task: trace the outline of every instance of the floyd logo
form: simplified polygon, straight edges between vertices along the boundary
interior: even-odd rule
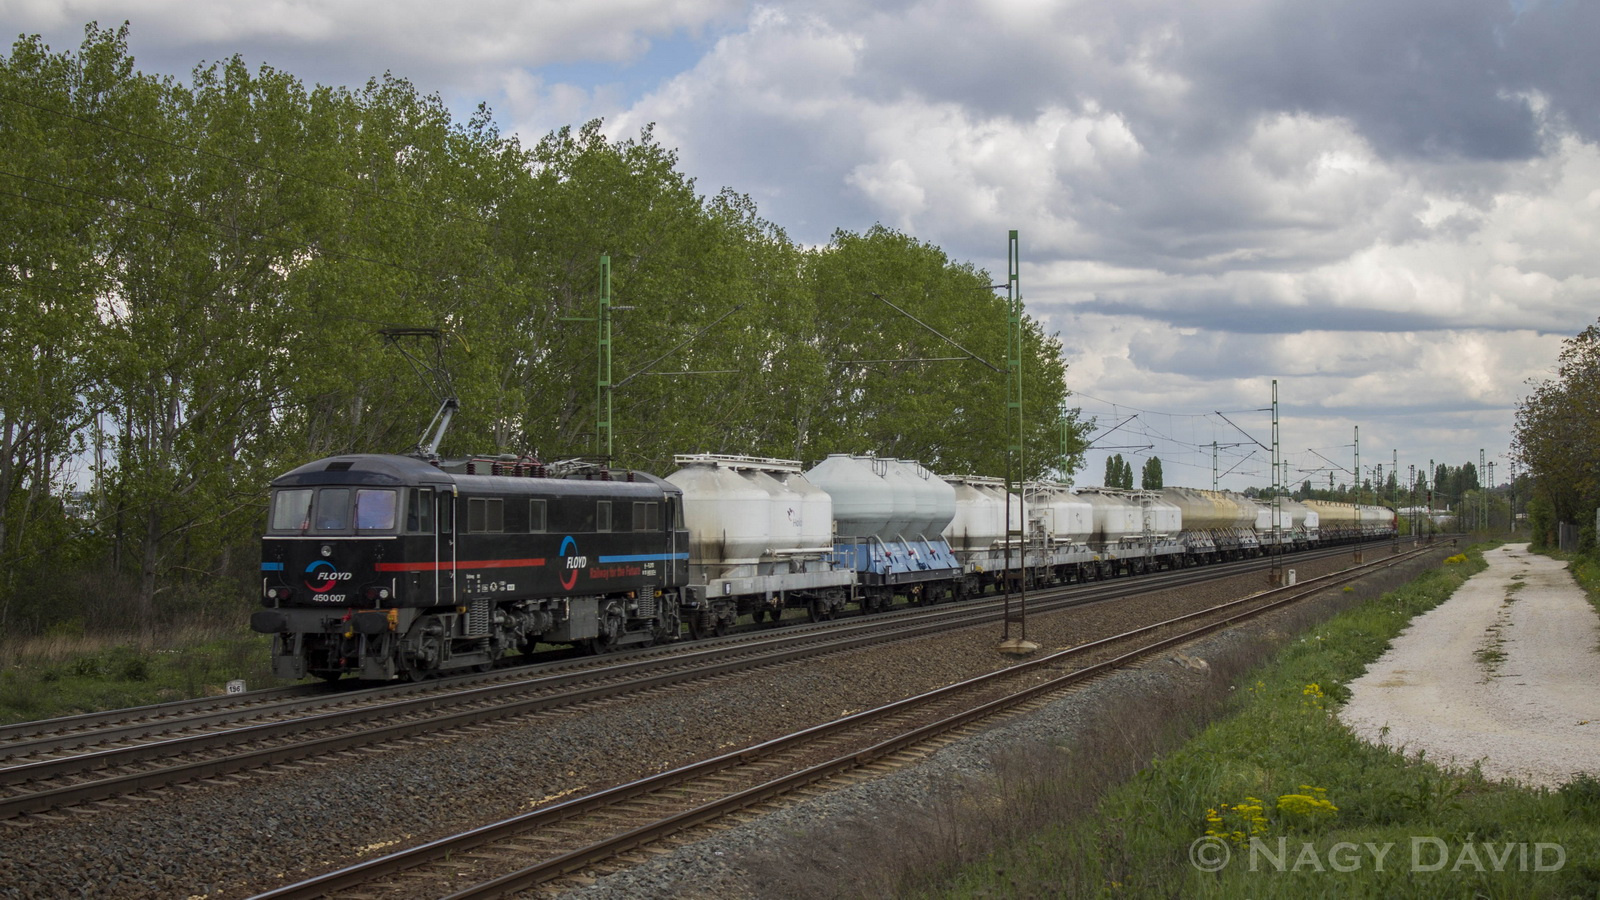
[[[352,573],[339,570],[333,563],[327,560],[316,560],[306,567],[304,584],[312,591],[319,593],[326,592],[342,581],[349,581],[352,577]]]
[[[588,565],[587,556],[577,554],[577,547],[575,539],[570,535],[564,537],[560,549],[560,554],[564,559],[564,573],[560,580],[562,588],[570,591],[575,587],[579,573]]]

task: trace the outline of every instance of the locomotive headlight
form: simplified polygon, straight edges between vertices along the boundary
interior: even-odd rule
[[[377,595],[379,599],[385,600],[389,598],[390,594],[389,590],[380,588],[378,591]]]
[[[320,548],[320,552],[323,557],[327,557],[331,556],[332,550],[332,546],[328,544],[323,544]]]

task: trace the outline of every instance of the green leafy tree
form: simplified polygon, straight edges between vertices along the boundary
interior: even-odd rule
[[[0,622],[72,614],[37,598],[20,611],[14,586],[70,555],[114,584],[134,584],[117,616],[147,630],[230,582],[247,592],[265,485],[275,473],[329,453],[409,450],[445,393],[462,401],[442,452],[585,455],[601,444],[608,400],[616,462],[666,472],[674,452],[705,450],[814,459],[831,452],[866,451],[920,460],[937,472],[1005,474],[1015,426],[1007,414],[1008,303],[986,273],[900,231],[839,232],[825,248],[802,249],[733,190],[704,197],[647,128],[631,140],[608,140],[598,122],[554,132],[530,148],[498,133],[486,107],[456,124],[440,99],[388,74],[356,90],[304,86],[290,74],[232,59],[198,68],[186,83],[139,74],[121,31],[90,28],[76,53],[51,54],[37,38],[20,40],[0,65],[0,174],[8,229],[0,249],[0,499]],[[1068,402],[1060,341],[1023,316],[1024,477],[1069,476],[1081,463],[1086,428]],[[595,315],[601,254],[611,259],[612,389],[599,390]],[[438,341],[390,345],[391,326],[428,330]]]
[[[1163,480],[1162,465],[1159,457],[1151,457],[1143,466],[1141,474],[1141,488],[1148,490],[1161,490],[1164,485]]]
[[[23,38],[0,64],[0,183],[0,213],[7,225],[0,241],[0,414],[0,632],[6,631],[15,612],[30,617],[36,609],[18,609],[14,603],[21,584],[61,582],[32,576],[45,570],[59,571],[77,529],[67,513],[68,493],[89,484],[71,470],[74,454],[84,449],[83,431],[94,417],[85,395],[97,378],[98,302],[109,275],[98,230],[103,214],[99,186],[111,164],[126,158],[102,135],[83,135],[62,111],[114,105],[132,70],[125,51],[125,33],[89,29],[81,55],[51,54],[38,38]]]
[[[1535,384],[1518,409],[1512,450],[1531,478],[1532,499],[1527,508],[1536,545],[1551,546],[1557,543],[1557,525],[1562,522],[1592,522],[1594,508],[1600,504],[1600,456],[1592,449],[1600,444],[1600,415],[1593,398],[1600,395],[1600,325],[1592,325],[1565,342],[1558,359],[1555,377]]]
[[[807,457],[815,458],[829,452],[868,451],[916,459],[939,472],[1001,474],[1007,470],[1006,447],[1016,425],[1008,423],[1004,371],[1008,354],[1007,301],[988,286],[994,282],[989,273],[950,260],[940,249],[879,225],[864,234],[837,232],[831,244],[809,255],[807,277],[815,298],[816,320],[811,340],[827,369],[819,394],[802,413],[808,424]],[[1067,394],[1059,341],[1025,317],[1022,355],[1025,477],[1035,478],[1050,470],[1070,474],[1080,463],[1083,428],[1076,418],[1061,416]],[[1068,459],[1062,459],[1062,427],[1069,429]]]

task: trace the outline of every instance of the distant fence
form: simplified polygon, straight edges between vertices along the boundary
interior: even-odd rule
[[[1558,524],[1558,541],[1559,549],[1566,552],[1576,552],[1579,548],[1579,527],[1574,524],[1563,522]]]

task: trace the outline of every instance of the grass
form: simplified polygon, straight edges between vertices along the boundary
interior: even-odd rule
[[[191,625],[156,642],[145,642],[127,635],[91,634],[78,622],[57,626],[40,636],[0,640],[0,724],[58,717],[93,711],[139,706],[224,693],[229,681],[242,678],[250,689],[285,684],[272,674],[269,657],[271,637],[251,632],[238,617],[216,613],[196,615]],[[567,645],[540,645],[539,651],[571,652]],[[786,622],[804,618],[803,611],[786,610]],[[751,619],[745,615],[739,622],[748,625]]]
[[[1486,781],[1477,771],[1454,772],[1362,742],[1338,722],[1331,710],[1348,695],[1346,687],[1414,615],[1435,606],[1484,563],[1475,551],[1468,561],[1448,564],[1407,586],[1337,617],[1299,639],[1243,685],[1231,714],[1107,793],[1090,813],[1066,819],[963,870],[943,886],[913,891],[921,895],[957,897],[1033,896],[1338,897],[1568,897],[1600,894],[1600,779],[1582,774],[1555,792]],[[1206,869],[1226,856],[1228,862],[1213,872]]]
[[[221,694],[230,680],[243,679],[250,688],[273,685],[269,662],[270,637],[251,633],[237,621],[219,621],[193,625],[158,642],[147,643],[124,636],[90,635],[73,626],[59,627],[42,636],[0,643],[0,724]]]

